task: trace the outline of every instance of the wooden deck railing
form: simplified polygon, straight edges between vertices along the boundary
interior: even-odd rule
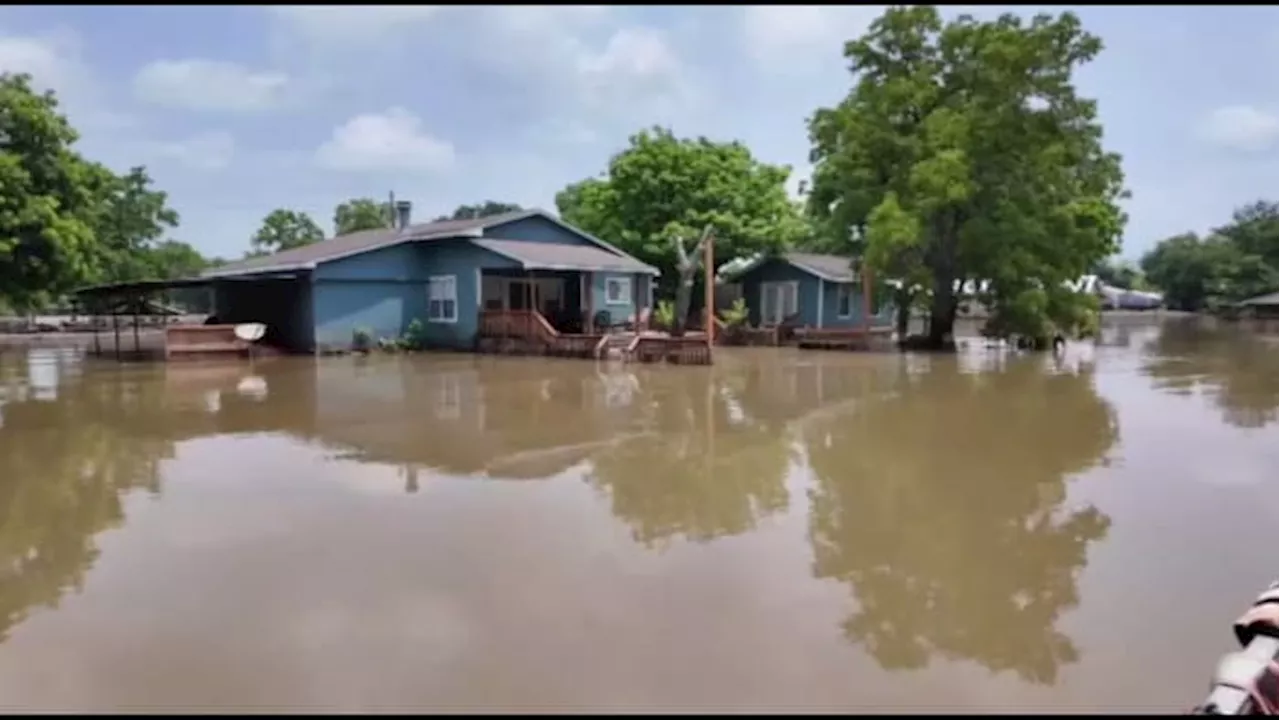
[[[482,339],[515,340],[522,345],[521,350],[528,352],[542,352],[557,355],[592,357],[604,334],[581,334],[561,333],[540,313],[534,310],[481,310],[479,318],[479,334]]]
[[[681,338],[673,338],[663,333],[635,333],[631,332],[579,334],[561,333],[537,311],[523,310],[482,310],[479,315],[478,331],[480,351],[543,354],[588,358],[603,358],[609,356],[611,350],[617,350],[624,360],[646,362],[664,361],[685,364],[711,364],[711,354],[704,332],[689,333]]]
[[[482,336],[508,338],[515,338],[553,342],[560,334],[539,312],[532,310],[481,310],[479,318],[479,331]]]

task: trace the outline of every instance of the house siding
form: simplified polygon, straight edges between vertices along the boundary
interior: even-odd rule
[[[568,230],[545,218],[534,216],[492,226],[484,229],[483,234],[486,237],[542,243],[599,247],[579,234]]]
[[[818,281],[814,276],[778,259],[769,259],[741,276],[742,295],[748,307],[750,322],[755,325],[761,324],[761,285],[767,282],[795,282],[799,283],[797,300],[799,317],[799,324],[816,327],[818,323]]]
[[[845,283],[823,282],[823,308],[822,315],[824,328],[862,327],[863,322],[863,300],[861,283]],[[842,285],[849,287],[852,294],[850,316],[843,318],[838,316],[839,302],[839,289]],[[883,302],[878,313],[871,316],[871,325],[876,326],[892,324],[893,316],[891,303]]]
[[[792,281],[798,283],[798,308],[800,325],[816,328],[820,326],[826,328],[861,327],[863,323],[863,302],[860,282],[842,283],[825,281],[780,259],[771,259],[743,274],[739,281],[742,288],[742,295],[748,306],[751,323],[759,325],[761,316],[761,285],[766,282],[785,282]],[[841,284],[853,288],[850,317],[839,317],[838,293]],[[892,324],[893,312],[889,303],[883,303],[878,314],[872,316],[871,321],[874,326]]]
[[[642,304],[647,296],[647,277],[642,275],[616,273],[594,272],[592,276],[591,299],[594,312],[605,311],[609,313],[612,322],[617,323],[629,318],[635,311],[635,297],[637,286],[640,290]],[[607,281],[612,278],[629,280],[631,285],[624,302],[613,304],[607,302]]]
[[[472,349],[478,328],[481,272],[520,270],[520,263],[480,247],[463,238],[400,244],[324,263],[315,269],[306,308],[311,347],[322,350],[349,349],[357,330],[367,330],[375,339],[400,337],[415,318],[421,320],[428,345],[436,348]],[[594,309],[609,311],[612,321],[620,321],[635,313],[635,290],[639,290],[642,306],[648,303],[650,280],[646,275],[592,272],[591,297]],[[483,232],[489,237],[530,242],[595,246],[591,241],[542,217],[530,217],[493,226]],[[426,319],[428,282],[431,276],[454,276],[457,290],[457,321],[452,323],[430,322]],[[633,287],[624,303],[613,305],[606,303],[608,278],[630,278]]]
[[[322,349],[349,349],[356,329],[366,329],[376,338],[394,338],[402,335],[414,319],[422,321],[427,343],[434,347],[463,349],[471,346],[478,327],[479,269],[507,269],[516,267],[516,263],[462,240],[399,245],[324,264],[316,270],[313,294],[316,344]],[[457,300],[457,321],[453,323],[428,322],[426,315],[428,278],[449,274],[456,278]]]

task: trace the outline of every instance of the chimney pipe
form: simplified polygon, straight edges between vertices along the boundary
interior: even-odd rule
[[[412,202],[404,200],[395,202],[395,212],[397,229],[402,230],[406,229],[411,223],[411,218]]]

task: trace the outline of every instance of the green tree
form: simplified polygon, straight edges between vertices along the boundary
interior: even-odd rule
[[[1230,224],[1215,229],[1205,239],[1189,232],[1160,242],[1141,259],[1141,266],[1149,281],[1163,291],[1168,305],[1177,309],[1196,311],[1234,303],[1277,290],[1277,265],[1280,261],[1280,225],[1277,221],[1277,204],[1272,202],[1260,201],[1236,209]]]
[[[149,267],[148,277],[159,279],[169,279],[191,277],[211,266],[211,262],[202,256],[197,250],[187,243],[170,239],[159,243],[147,250],[144,256]]]
[[[1215,230],[1214,234],[1225,238],[1231,242],[1241,253],[1258,257],[1262,265],[1275,269],[1280,263],[1280,205],[1272,201],[1259,200],[1235,210],[1231,223]],[[1271,289],[1275,288],[1273,279]]]
[[[1072,70],[1096,57],[1102,41],[1084,31],[1074,14],[1038,15],[1028,23],[1009,13],[987,23],[965,15],[945,24],[932,5],[889,8],[862,37],[845,44],[854,79],[853,89],[837,107],[817,111],[809,124],[815,168],[809,210],[819,230],[862,256],[878,275],[927,276],[930,293],[929,344],[941,348],[952,331],[958,305],[957,284],[967,279],[990,280],[990,296],[982,298],[996,311],[1016,319],[1009,329],[1028,335],[1041,334],[1048,325],[1076,323],[1082,298],[1061,288],[1114,251],[1125,219],[1117,204],[1124,196],[1119,156],[1103,151],[1095,102],[1077,96],[1071,80]]]
[[[604,176],[572,184],[558,194],[555,203],[563,220],[608,241],[662,271],[660,291],[665,298],[673,294],[678,273],[677,237],[692,245],[706,226],[713,230],[715,266],[736,258],[788,248],[807,235],[807,229],[784,187],[792,169],[758,162],[741,142],[717,143],[706,138],[678,139],[668,129],[656,128],[631,136],[629,147],[613,157]]]
[[[108,184],[110,175],[102,168],[86,162],[71,148],[79,136],[58,109],[58,102],[52,92],[38,93],[32,89],[30,75],[0,73],[0,298],[16,310],[23,311],[39,307],[64,292],[92,280],[98,272],[100,256],[92,224],[100,190]]]
[[[524,208],[517,204],[487,200],[482,203],[471,205],[459,205],[451,215],[442,215],[436,218],[435,221],[479,219],[507,213],[520,211]]]
[[[101,259],[102,280],[109,282],[123,282],[164,277],[156,274],[153,252],[158,248],[157,243],[167,230],[176,227],[179,222],[179,215],[167,206],[167,193],[151,188],[152,180],[143,167],[135,167],[123,176],[110,175],[104,178],[98,195],[93,224]]]
[[[389,204],[368,198],[354,198],[340,204],[335,209],[334,216],[335,236],[339,236],[360,231],[387,228],[391,225],[391,213]]]
[[[266,216],[261,227],[251,239],[251,255],[270,254],[303,246],[324,240],[324,232],[309,216],[302,212],[286,209],[276,209]]]

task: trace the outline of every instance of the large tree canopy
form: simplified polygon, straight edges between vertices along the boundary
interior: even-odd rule
[[[92,226],[100,192],[112,183],[110,173],[81,159],[71,148],[78,135],[59,111],[54,94],[34,92],[29,75],[0,74],[0,297],[19,310],[37,307],[63,292],[94,278],[100,261]]]
[[[1040,335],[1053,323],[1068,326],[1078,321],[1077,296],[1061,287],[1115,251],[1125,219],[1117,204],[1124,196],[1119,156],[1103,151],[1095,103],[1077,95],[1071,81],[1072,69],[1095,58],[1103,44],[1083,30],[1074,14],[1038,15],[1027,24],[1011,13],[986,23],[965,15],[944,24],[934,6],[890,8],[844,50],[855,80],[850,94],[835,108],[819,110],[810,121],[814,175],[808,206],[813,221],[830,242],[861,256],[877,273],[924,281],[931,291],[930,340],[940,346],[951,331],[957,309],[956,283],[967,279],[990,280],[991,296],[984,299],[1021,334]]]
[[[604,177],[587,179],[569,186],[557,195],[556,204],[563,220],[606,240],[661,270],[664,290],[669,293],[677,277],[675,241],[680,237],[691,245],[708,224],[714,231],[716,264],[754,253],[787,248],[806,234],[805,224],[784,189],[791,168],[760,163],[742,143],[717,143],[705,138],[679,139],[666,129],[656,128],[631,136],[629,147],[612,158]]]
[[[172,247],[161,248],[160,241],[168,229],[176,228],[179,221],[178,214],[168,207],[166,193],[152,188],[152,181],[144,167],[135,167],[121,177],[108,176],[99,196],[93,224],[99,253],[102,257],[102,280],[116,282],[158,278],[159,264],[165,262],[162,254],[171,258],[174,251]]]
[[[391,223],[390,203],[369,198],[353,198],[336,206],[334,213],[335,237],[356,232],[389,227]]]
[[[261,227],[251,239],[251,254],[268,254],[303,246],[324,240],[324,232],[306,213],[287,209],[276,209],[266,216]]]
[[[1164,292],[1166,304],[1173,308],[1193,311],[1230,304],[1276,290],[1280,247],[1280,226],[1277,219],[1277,203],[1261,201],[1237,209],[1230,224],[1213,230],[1208,237],[1202,239],[1192,232],[1164,239],[1141,259],[1142,268],[1149,281]]]
[[[135,167],[119,177],[102,165],[84,159],[71,148],[78,135],[59,111],[54,94],[34,92],[28,75],[0,74],[0,303],[21,310],[37,309],[61,298],[69,289],[93,282],[119,282],[195,272],[204,262],[192,248],[176,241],[161,242],[168,230],[177,226],[179,217],[168,205],[167,194],[154,188],[145,167]]]

